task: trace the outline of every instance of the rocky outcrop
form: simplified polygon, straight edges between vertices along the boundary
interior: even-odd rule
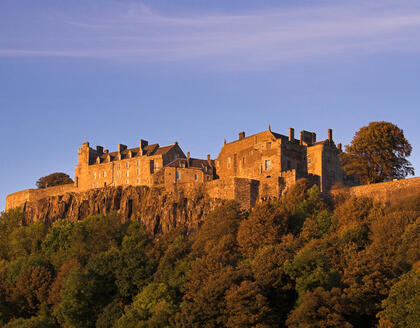
[[[129,186],[127,187],[110,187],[95,189],[84,192],[72,192],[61,195],[48,197],[34,201],[25,202],[23,209],[25,221],[30,222],[40,221],[50,224],[59,219],[78,220],[97,214],[105,214],[113,212],[119,213],[123,219],[136,218],[142,220],[150,234],[165,233],[175,226],[186,224],[190,231],[197,230],[202,222],[203,218],[218,205],[222,203],[221,200],[210,198],[198,189],[186,195],[182,192],[167,192],[163,189],[154,188]]]

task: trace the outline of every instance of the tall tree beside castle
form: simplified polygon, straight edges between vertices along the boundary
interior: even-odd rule
[[[73,183],[73,180],[66,174],[61,172],[57,172],[51,174],[47,176],[42,177],[37,180],[36,185],[39,188],[43,188],[55,186],[60,185],[69,184]]]
[[[372,122],[367,126],[361,128],[355,135],[350,145],[346,146],[346,151],[340,155],[343,164],[343,168],[347,175],[353,175],[357,176],[362,184],[368,184],[403,178],[410,174],[414,176],[414,169],[411,164],[406,158],[411,154],[412,148],[410,144],[404,135],[403,131],[395,125],[389,122],[379,121],[381,122]]]

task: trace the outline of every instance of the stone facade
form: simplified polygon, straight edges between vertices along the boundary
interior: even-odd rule
[[[189,153],[185,155],[176,141],[171,145],[162,147],[157,144],[150,144],[145,140],[139,140],[139,147],[129,149],[123,144],[118,144],[118,150],[112,153],[100,146],[92,149],[86,141],[78,151],[78,163],[75,169],[74,185],[47,188],[38,190],[34,189],[25,190],[8,196],[6,200],[6,209],[21,206],[30,201],[71,192],[80,192],[98,188],[140,186],[154,187],[169,192],[188,192],[199,188],[213,198],[237,200],[243,208],[252,207],[260,200],[280,197],[284,191],[301,178],[308,178],[311,182],[319,185],[322,192],[328,191],[336,183],[343,182],[343,173],[337,156],[341,151],[341,145],[336,146],[332,138],[332,130],[328,130],[328,139],[317,142],[315,132],[301,131],[299,140],[294,137],[294,129],[289,129],[289,136],[274,133],[269,126],[268,130],[246,137],[244,132],[239,133],[238,139],[229,143],[225,142],[216,160],[211,160],[209,155],[204,159],[191,158]]]

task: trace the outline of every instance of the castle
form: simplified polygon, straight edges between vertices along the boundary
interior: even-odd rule
[[[301,178],[307,178],[313,183],[319,185],[321,191],[326,192],[336,183],[343,182],[344,176],[338,157],[342,146],[334,143],[331,129],[328,130],[328,139],[317,141],[315,132],[301,131],[299,140],[295,138],[294,129],[290,127],[288,136],[272,132],[270,125],[267,130],[247,137],[244,132],[240,132],[237,140],[227,143],[226,140],[217,158],[212,160],[208,154],[206,159],[191,158],[189,153],[185,154],[177,142],[162,147],[158,144],[150,144],[145,140],[139,140],[139,147],[128,149],[126,145],[119,144],[116,152],[110,152],[99,145],[94,149],[90,147],[88,142],[83,143],[78,152],[78,163],[75,170],[74,184],[40,189],[29,189],[9,195],[6,200],[6,209],[19,206],[23,206],[25,202],[39,199],[44,197],[61,195],[67,192],[82,192],[90,189],[123,186],[144,186],[162,188],[169,192],[182,190],[187,191],[201,186],[210,197],[225,199],[235,199],[245,208],[253,207],[258,200],[280,197],[284,190]]]

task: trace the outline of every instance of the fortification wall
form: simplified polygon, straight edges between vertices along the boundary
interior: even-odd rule
[[[6,197],[6,204],[5,208],[6,210],[19,207],[24,207],[26,202],[38,201],[38,200],[49,197],[62,195],[69,192],[75,192],[79,190],[72,184],[67,184],[65,185],[56,186],[39,189],[28,189],[24,190],[11,194]]]
[[[334,195],[345,192],[358,197],[369,197],[381,202],[386,203],[392,202],[392,201],[408,197],[413,195],[420,194],[420,176],[415,178],[405,179],[394,181],[373,184],[339,189],[330,192]]]

